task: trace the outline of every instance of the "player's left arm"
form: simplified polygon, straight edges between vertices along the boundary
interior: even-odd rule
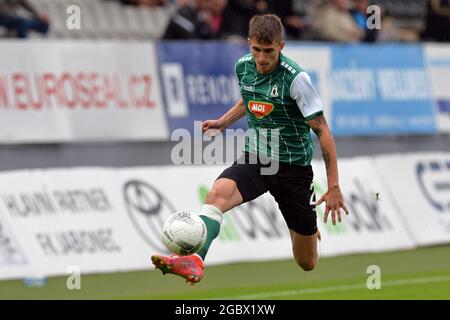
[[[342,221],[340,209],[342,208],[348,216],[348,210],[344,203],[344,201],[339,184],[336,147],[334,139],[322,112],[316,116],[308,121],[308,124],[317,136],[319,140],[323,158],[326,167],[328,187],[327,191],[316,203],[316,205],[320,205],[324,201],[326,205],[324,217],[325,224],[331,211],[332,222],[334,226],[336,223],[336,215],[339,223]]]

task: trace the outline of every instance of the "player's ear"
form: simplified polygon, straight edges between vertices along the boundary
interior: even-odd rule
[[[251,39],[250,38],[246,39],[248,40],[248,45],[251,46]]]
[[[282,40],[282,42],[281,40],[279,45],[280,51],[283,50],[284,46],[285,48],[285,41]]]

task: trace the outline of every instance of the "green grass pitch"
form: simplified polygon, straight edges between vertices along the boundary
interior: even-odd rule
[[[183,279],[172,275],[163,276],[160,271],[154,272],[149,260],[149,271],[106,274],[82,275],[81,282],[81,290],[67,290],[66,285],[66,277],[58,277],[50,278],[44,287],[26,287],[21,280],[0,281],[0,299],[176,299],[240,299],[265,300],[288,299],[300,300],[307,299],[450,299],[450,245],[403,251],[355,255],[325,258],[321,258],[315,271],[304,272],[291,260],[234,264],[206,267],[203,281],[192,287],[186,284]],[[368,290],[366,283],[371,274],[367,273],[367,268],[371,265],[378,265],[381,271],[381,289]]]

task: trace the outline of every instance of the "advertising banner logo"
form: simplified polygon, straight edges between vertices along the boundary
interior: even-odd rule
[[[222,42],[207,43],[189,41],[191,42],[161,42],[157,44],[157,49],[164,95],[167,108],[167,113],[170,131],[180,128],[184,128],[193,132],[194,121],[201,121],[211,119],[217,119],[230,109],[240,98],[238,82],[235,72],[235,64],[238,58],[248,53],[248,46],[243,46]],[[242,118],[229,128],[247,128],[246,119]]]
[[[336,135],[368,135],[391,134],[432,133],[437,132],[435,111],[432,101],[430,82],[424,61],[422,47],[417,45],[387,45],[374,47],[362,45],[354,46],[333,46],[331,83],[333,102],[333,115],[332,119],[333,131]]]

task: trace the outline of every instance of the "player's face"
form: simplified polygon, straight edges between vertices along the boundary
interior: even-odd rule
[[[253,39],[249,39],[249,44],[251,48],[251,52],[255,61],[256,65],[257,71],[264,74],[272,72],[276,67],[278,63],[279,59],[279,55],[281,51],[284,47],[285,43],[284,41],[274,41],[270,44],[262,44]]]

